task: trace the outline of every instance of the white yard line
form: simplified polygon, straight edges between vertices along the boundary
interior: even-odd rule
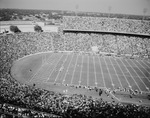
[[[140,62],[144,63],[149,69],[150,67],[148,64],[150,63],[147,64],[143,61]]]
[[[44,58],[42,54],[42,56],[42,66],[45,62],[45,55]]]
[[[95,84],[97,88],[97,83],[98,85],[97,80],[96,69],[95,64],[95,60],[93,55],[93,62],[94,68],[95,80]]]
[[[150,80],[149,80],[147,76],[146,78],[146,76],[143,72],[137,65],[133,60],[132,63],[134,63],[134,66],[135,64],[138,69],[139,71],[140,69],[140,71],[149,82],[150,82]],[[145,71],[145,68],[144,69]]]
[[[144,68],[143,65],[142,64],[137,61],[137,64],[138,62],[140,66],[141,64],[141,68],[142,66],[143,68],[146,72],[150,74],[150,72],[145,69],[145,66]],[[144,63],[144,65],[145,65],[145,64]]]
[[[79,85],[80,87],[81,81],[81,77],[82,73],[83,63],[84,56],[82,56],[82,62],[80,74]]]
[[[144,61],[139,61],[142,63],[148,68],[150,68],[147,64],[144,63]]]
[[[72,60],[74,56],[74,54],[72,54],[72,59],[71,59],[69,64],[66,70],[67,70],[63,79],[62,85],[63,84],[64,84],[65,79],[68,72],[68,70],[72,61]]]
[[[59,71],[55,79],[54,83],[56,83],[57,80],[59,75],[61,72],[62,71]],[[62,67],[68,58],[69,56],[68,55],[70,54],[67,54],[67,55],[64,61],[63,62],[62,66],[60,67]]]
[[[56,66],[55,64],[55,68],[54,66],[47,80],[46,79],[46,83],[50,78],[51,75],[54,71],[56,67],[64,55],[62,55],[59,60],[58,59]]]
[[[106,84],[104,79],[103,70],[102,72],[102,67],[99,56],[98,55],[99,65],[100,66],[102,75],[104,87],[107,89]]]
[[[147,80],[149,83],[150,81],[148,78],[147,76],[146,78],[146,76],[143,72],[137,65],[133,60],[132,63],[134,63],[134,66],[135,64],[138,69],[139,71],[140,69],[140,71],[144,76]],[[150,91],[148,87],[145,88]]]
[[[45,63],[41,63],[43,64],[41,66],[38,70],[32,77],[29,81],[30,83],[32,80],[38,73],[41,69]],[[50,56],[51,58],[53,55],[53,54]],[[55,56],[56,55],[54,55],[54,56]]]
[[[128,86],[130,89],[131,86],[129,82],[126,77],[126,76],[120,66],[116,60],[116,62],[119,68],[123,74],[124,78],[125,77],[127,84],[128,82]]]
[[[135,83],[139,89],[141,91],[142,91],[138,85],[134,78],[131,74],[129,70],[128,70],[126,66],[122,61],[121,58],[120,60],[130,75]]]
[[[115,72],[117,76],[117,78],[121,86],[122,89],[123,87],[123,86],[118,76],[116,69],[112,63],[111,59],[109,58],[111,57],[108,57],[110,61]]]
[[[113,92],[110,92],[111,96],[112,96],[119,101],[120,101],[120,99],[116,97],[116,96],[111,93]]]
[[[76,69],[78,58],[78,54],[77,57],[75,61],[76,61],[75,64],[74,70],[73,71],[73,75],[72,76],[70,85],[72,85],[73,80],[75,71]]]
[[[112,80],[112,77],[111,77],[109,69],[106,62],[105,57],[104,60],[106,67],[108,71],[109,76],[112,84],[114,90],[115,86],[114,88],[115,85]]]
[[[45,53],[43,57],[42,55],[42,64],[48,63],[47,62],[46,55]]]
[[[142,83],[144,84],[145,88],[147,88],[147,87],[143,81],[143,79],[142,81],[139,75],[131,65],[131,67],[134,71]],[[129,65],[130,65],[128,61],[126,61]]]

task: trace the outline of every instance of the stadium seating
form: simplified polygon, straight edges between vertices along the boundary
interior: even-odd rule
[[[114,53],[122,55],[129,54],[133,56],[137,55],[141,59],[150,57],[150,42],[149,38],[121,35],[103,34],[90,33],[92,34],[84,33],[47,33],[43,32],[41,33],[22,33],[10,35],[0,36],[0,71],[0,104],[1,102],[0,110],[7,109],[7,106],[5,109],[4,103],[11,104],[20,107],[53,114],[63,117],[94,117],[130,117],[134,118],[141,117],[146,118],[150,117],[150,108],[145,106],[140,106],[132,104],[122,105],[124,104],[109,103],[100,99],[96,99],[83,95],[79,95],[75,94],[70,96],[66,96],[61,93],[57,93],[53,91],[48,91],[31,86],[26,85],[20,83],[13,78],[10,73],[10,69],[13,62],[22,57],[32,54],[41,52],[54,51],[81,51],[88,52],[92,51],[91,46],[98,46],[99,52]],[[142,34],[150,34],[149,22],[145,21],[132,20],[122,19],[115,19],[101,18],[101,22],[99,23],[99,18],[93,18],[87,17],[83,18],[77,17],[69,17],[64,19],[66,24],[63,24],[69,29],[87,29],[120,32],[130,32]],[[15,114],[15,110],[10,113]],[[4,115],[5,113],[0,114],[0,115]]]
[[[88,17],[72,16],[64,16],[63,19],[64,25],[64,29],[69,29],[82,30],[101,31],[108,32],[106,31],[113,32],[120,32],[129,33],[146,34],[150,34],[150,25],[149,21],[145,21],[129,19],[122,19],[112,18],[96,17]]]

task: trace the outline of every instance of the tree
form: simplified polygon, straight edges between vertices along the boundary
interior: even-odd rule
[[[17,26],[11,25],[10,27],[10,31],[15,32],[13,33],[17,33],[21,32],[19,28]]]
[[[40,27],[42,26],[36,25],[34,27],[34,31],[39,32],[43,32],[42,28]]]

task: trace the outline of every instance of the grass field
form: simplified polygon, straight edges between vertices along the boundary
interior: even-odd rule
[[[119,88],[132,88],[133,90],[137,90],[145,93],[149,93],[150,91],[149,89],[150,85],[150,63],[146,61],[127,59],[118,58],[110,57],[101,57],[97,55],[80,54],[76,53],[53,53],[49,52],[51,53],[43,53],[35,55],[31,55],[16,61],[13,67],[13,75],[17,79],[23,78],[23,80],[29,83],[39,82],[48,83],[67,84],[69,85],[86,86],[104,88],[110,88],[111,90]]]

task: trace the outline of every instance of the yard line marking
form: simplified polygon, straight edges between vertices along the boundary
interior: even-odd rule
[[[79,82],[79,87],[81,83],[81,77],[82,73],[83,63],[84,56],[82,56],[82,62],[81,69]]]
[[[112,96],[119,101],[121,100],[118,98],[113,94],[112,93],[111,91],[110,94]]]
[[[98,85],[97,80],[96,70],[95,63],[95,56],[93,56],[93,63],[94,67],[95,79],[95,84],[97,88],[97,83]]]
[[[138,69],[138,71],[139,69],[141,73],[142,71],[142,73],[146,79],[150,82],[150,80],[149,80],[147,76],[146,78],[146,76],[143,72],[137,65],[133,60],[132,63],[134,63],[134,66],[135,64]],[[145,68],[144,69],[145,71]]]
[[[148,64],[150,63],[146,64],[148,62],[141,61],[146,65],[147,65],[148,68],[150,68],[150,66]]]
[[[43,64],[47,63],[46,55],[45,53],[44,58],[42,55],[42,63],[45,63]]]
[[[32,81],[32,80],[38,73],[41,69],[45,63],[42,63],[41,67],[40,67],[36,73],[32,76],[28,83]],[[55,54],[52,54],[49,58],[53,56]]]
[[[119,68],[123,74],[124,78],[125,76],[126,82],[128,83],[129,89],[131,86],[129,82],[126,77],[126,76],[120,66],[116,60],[116,62]]]
[[[47,63],[46,53],[44,59],[45,57],[45,63]]]
[[[89,56],[88,54],[88,58],[87,67],[87,86],[89,86]]]
[[[149,74],[150,74],[143,66],[144,65],[141,65],[137,60],[137,64],[138,62],[140,66],[143,67],[144,70]],[[142,72],[149,82],[150,82],[150,79],[149,81],[148,77],[146,77],[145,73],[143,73],[143,71],[139,68],[141,71]]]
[[[125,64],[123,63],[121,59],[119,59],[123,64],[126,69],[129,73],[135,83],[139,89],[141,91],[142,91],[137,83],[133,77],[130,72],[127,68]]]
[[[145,67],[143,67],[143,65],[137,61],[137,63],[138,63],[142,66],[144,70],[148,72],[150,75],[150,72],[145,69]],[[142,61],[141,60],[141,62],[142,62]],[[145,64],[144,63],[144,65],[145,65]]]
[[[67,70],[63,79],[62,85],[63,84],[64,84],[65,79],[68,72],[68,70],[72,61],[72,60],[74,56],[74,52],[72,55],[72,59],[70,61],[68,66],[66,70]]]
[[[45,64],[51,64],[53,60],[50,61],[49,59],[52,59],[50,57],[47,60]],[[55,53],[52,53],[55,54],[56,57],[56,54]],[[57,54],[57,55],[59,55]]]
[[[112,80],[112,77],[111,77],[109,69],[106,62],[105,57],[104,60],[106,67],[108,71],[108,73],[110,77],[110,79],[114,90],[115,86],[114,88],[115,85]]]
[[[72,85],[73,80],[75,71],[76,69],[78,57],[79,57],[77,53],[77,56],[74,69],[73,71],[73,75],[72,76],[70,85]]]
[[[59,75],[61,72],[62,71],[59,71],[55,79],[54,83],[56,83],[57,80]],[[68,58],[69,54],[68,53],[64,61],[63,62],[63,63],[61,67],[65,65],[64,64]]]
[[[139,62],[141,62],[148,68],[150,68],[149,66],[142,61]]]
[[[53,68],[47,80],[45,81],[47,82],[49,80],[51,75],[54,71],[56,67],[64,55],[62,53],[62,55],[57,62],[57,63]]]
[[[100,62],[100,57],[98,55],[99,65],[100,66],[102,75],[104,86],[106,89],[106,86],[103,73],[102,68],[102,66]]]
[[[147,88],[147,87],[143,81],[142,79],[141,81],[141,77],[139,75],[132,66],[131,67],[134,71],[142,83],[144,84],[145,88]],[[130,65],[128,61],[126,62]]]
[[[118,76],[116,69],[112,63],[111,59],[110,58],[109,56],[108,58],[110,61],[115,72],[117,76],[117,78],[122,88],[123,88],[123,86]]]

